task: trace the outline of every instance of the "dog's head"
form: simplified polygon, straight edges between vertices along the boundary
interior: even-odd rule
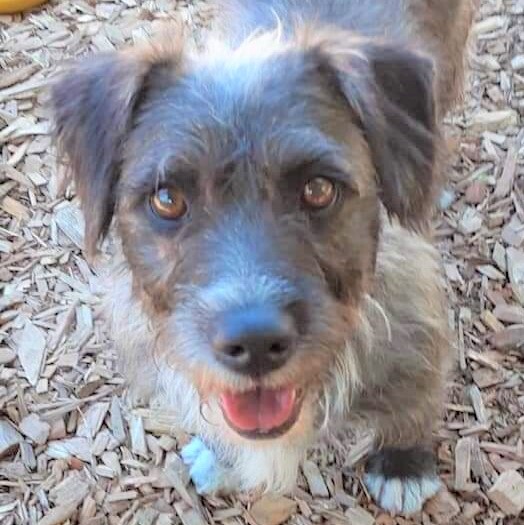
[[[290,429],[314,420],[315,404],[338,370],[351,385],[360,382],[357,359],[345,345],[358,323],[359,305],[372,285],[382,206],[406,225],[414,226],[423,221],[431,201],[436,134],[432,61],[408,49],[303,27],[286,39],[273,32],[255,36],[234,49],[216,49],[192,57],[180,43],[158,45],[82,60],[53,86],[52,94],[59,144],[69,159],[86,220],[86,242],[91,253],[106,233],[114,217],[138,295],[156,330],[158,352],[164,363],[186,373],[204,398],[219,399],[227,427],[248,438],[291,435]]]

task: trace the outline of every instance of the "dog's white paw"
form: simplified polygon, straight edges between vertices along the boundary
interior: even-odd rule
[[[440,489],[442,484],[440,480],[437,476],[432,476],[417,478],[387,478],[380,474],[365,474],[364,481],[367,489],[378,505],[384,510],[394,514],[410,515],[419,512],[422,508],[426,500],[434,496]]]
[[[208,448],[200,438],[194,437],[182,450],[181,455],[184,462],[189,468],[189,473],[197,491],[200,494],[212,494],[223,491],[227,489],[227,479],[224,467],[219,462],[214,452]]]
[[[423,446],[405,447],[387,447],[371,455],[367,462],[364,482],[370,494],[381,508],[393,514],[409,515],[419,512],[426,501],[437,493],[442,485],[437,473],[435,458],[432,452]]]

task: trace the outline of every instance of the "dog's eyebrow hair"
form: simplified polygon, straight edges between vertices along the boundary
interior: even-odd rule
[[[280,150],[281,162],[279,173],[281,177],[301,175],[304,171],[319,174],[330,175],[343,181],[346,181],[351,178],[352,168],[351,160],[345,156],[338,144],[333,143],[323,135],[314,134],[313,136],[307,136],[305,143],[297,140],[293,140],[284,146],[281,141],[277,146]]]
[[[200,175],[199,171],[194,166],[187,163],[177,161],[176,159],[170,159],[164,162],[152,163],[148,166],[144,166],[143,170],[132,177],[122,180],[121,184],[124,191],[139,192],[148,192],[163,184],[172,183],[187,189],[188,188],[196,185]]]
[[[344,181],[351,177],[351,173],[348,165],[342,166],[340,162],[333,161],[333,159],[327,159],[326,156],[320,156],[285,166],[281,171],[281,177],[303,177],[305,173],[315,175],[326,175]]]
[[[183,188],[184,187],[188,187],[196,185],[201,176],[200,172],[192,166],[191,168],[180,166],[181,167],[175,166],[160,170],[158,173],[158,180],[160,184],[167,184],[172,183]]]

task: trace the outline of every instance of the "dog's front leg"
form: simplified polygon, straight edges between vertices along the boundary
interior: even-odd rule
[[[189,469],[189,474],[199,494],[209,494],[226,493],[231,492],[238,488],[239,480],[235,480],[235,476],[232,468],[228,465],[226,460],[219,454],[215,448],[206,443],[199,437],[194,437],[182,450],[182,459]]]
[[[373,453],[368,459],[364,479],[367,490],[381,508],[391,513],[409,515],[420,511],[425,501],[433,496],[438,492],[442,485],[437,473],[435,457],[429,445],[420,444],[411,446],[385,446]]]
[[[199,494],[222,494],[263,490],[271,492],[288,493],[294,488],[300,463],[304,456],[305,447],[297,445],[275,445],[255,446],[225,443],[213,440],[204,440],[197,436],[192,439],[182,450],[182,457],[189,469],[190,476]]]
[[[435,374],[424,382],[422,373],[418,381],[414,381],[414,375],[405,383],[400,378],[384,387],[384,397],[380,396],[381,411],[374,412],[370,418],[371,426],[375,428],[376,442],[375,449],[367,460],[364,482],[369,493],[380,507],[393,514],[411,515],[420,511],[426,501],[437,493],[443,484],[438,475],[436,457],[433,451],[433,430],[439,415],[440,385],[439,375]],[[390,403],[385,403],[388,398]]]

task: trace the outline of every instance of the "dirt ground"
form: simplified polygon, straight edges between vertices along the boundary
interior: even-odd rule
[[[109,2],[57,0],[25,16],[0,15],[0,349],[0,524],[58,523],[164,525],[173,524],[276,525],[280,523],[352,525],[435,524],[524,524],[524,514],[514,516],[524,507],[524,155],[524,0],[483,0],[474,29],[470,76],[464,107],[447,120],[447,137],[456,152],[450,159],[449,181],[437,222],[437,241],[442,252],[450,303],[450,320],[457,335],[455,372],[451,382],[443,425],[438,434],[439,468],[447,488],[426,506],[424,513],[409,520],[382,515],[364,493],[356,465],[367,446],[365,439],[350,447],[339,442],[313,450],[293,496],[260,499],[199,499],[189,483],[177,452],[188,437],[174,432],[169,415],[146,409],[128,410],[122,396],[123,386],[99,311],[95,273],[82,256],[82,222],[71,193],[59,194],[55,156],[50,144],[48,115],[45,109],[45,81],[64,59],[94,51],[107,51],[148,37],[158,21],[173,17],[173,4],[195,35],[211,14],[204,1],[128,0]]]

